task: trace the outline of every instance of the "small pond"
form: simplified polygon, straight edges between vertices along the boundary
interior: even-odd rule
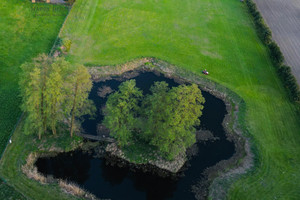
[[[202,124],[197,128],[208,130],[220,139],[214,141],[202,142],[197,142],[198,154],[190,159],[187,169],[183,171],[184,176],[181,176],[175,179],[170,177],[164,177],[157,176],[152,173],[139,170],[132,171],[128,166],[122,167],[106,165],[106,158],[96,158],[92,155],[78,150],[73,152],[59,154],[55,157],[43,158],[39,158],[36,163],[38,171],[46,175],[52,175],[56,178],[62,178],[76,183],[101,199],[111,199],[116,200],[131,199],[136,199],[140,200],[147,199],[181,199],[195,199],[195,195],[191,191],[192,186],[201,180],[203,171],[207,168],[212,166],[222,160],[229,159],[235,152],[234,144],[226,139],[225,131],[222,125],[222,121],[227,113],[225,105],[223,101],[204,91],[202,91],[205,101],[203,113],[200,119]],[[93,120],[86,119],[82,125],[85,132],[93,135],[97,135],[97,125],[103,118],[101,112],[101,108],[106,103],[106,98],[102,98],[98,95],[99,89],[104,86],[109,86],[112,90],[116,90],[122,81],[118,79],[113,79],[102,82],[94,83],[92,90],[89,97],[94,101],[97,107],[97,117]],[[143,90],[144,94],[149,93],[150,86],[157,81],[166,81],[171,86],[179,86],[173,79],[167,78],[162,75],[157,75],[152,72],[143,72],[134,78],[138,87]]]

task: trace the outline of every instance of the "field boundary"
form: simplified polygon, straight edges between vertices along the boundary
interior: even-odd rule
[[[48,55],[51,56],[52,56],[55,51],[55,49],[53,48],[57,47],[57,45],[59,42],[60,38],[60,34],[65,24],[71,10],[73,5],[70,6],[66,5],[62,5],[68,7],[68,12],[59,31],[56,38],[50,51]]]
[[[19,117],[14,127],[9,136],[4,149],[1,153],[0,158],[0,163],[1,161],[3,156],[6,151],[7,148],[10,143],[12,137],[16,130],[19,126],[21,121],[22,121],[25,114],[23,111],[22,113]],[[67,13],[62,25],[55,40],[51,49],[48,54],[50,56],[54,48],[56,43],[59,38],[59,35],[64,25],[72,7],[73,6],[61,5],[68,7],[68,13]],[[26,199],[30,200],[29,199],[31,198],[29,198],[21,192],[15,187],[11,186],[7,180],[0,174],[0,179],[4,182],[1,184],[5,184],[9,187],[13,188],[15,190]]]
[[[285,58],[285,63],[290,66],[297,81],[299,86],[300,82],[300,47],[299,49],[300,41],[299,33],[300,19],[299,15],[300,9],[300,5],[299,1],[291,0],[282,1],[280,0],[264,0],[266,1],[253,0],[256,4],[258,9],[273,33],[273,38],[277,43],[280,47]]]
[[[285,58],[280,48],[276,42],[273,38],[271,29],[269,28],[257,7],[256,3],[252,0],[246,0],[246,4],[249,13],[252,17],[252,21],[254,22],[257,35],[258,35],[262,42],[268,50],[271,59],[273,64],[276,69],[277,74],[281,81],[290,99],[296,103],[300,104],[300,90],[299,85],[295,76],[291,71],[291,67],[285,64]]]

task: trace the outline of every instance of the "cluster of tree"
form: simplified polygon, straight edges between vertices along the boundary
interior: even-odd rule
[[[54,59],[44,54],[41,54],[31,62],[24,63],[21,67],[22,71],[19,83],[22,99],[22,109],[27,115],[25,126],[25,133],[38,133],[39,138],[50,129],[54,135],[59,122],[68,121],[71,136],[72,138],[75,127],[75,119],[85,114],[92,114],[96,108],[91,101],[87,99],[92,86],[90,75],[85,67],[81,65],[72,65],[63,58]]]
[[[106,105],[105,112],[104,125],[110,130],[110,134],[116,139],[121,147],[132,144],[136,138],[157,148],[161,155],[170,160],[182,152],[195,143],[195,126],[200,124],[199,118],[202,114],[204,99],[200,90],[197,85],[182,85],[178,87],[169,88],[167,82],[157,82],[150,88],[151,94],[144,96],[142,92],[136,86],[135,80],[130,80],[121,84],[118,91],[109,96]]]
[[[257,8],[256,4],[251,0],[246,0],[246,3],[250,12],[253,17],[258,35],[269,50],[270,56],[273,63],[277,69],[278,74],[282,81],[285,88],[286,88],[289,95],[292,100],[298,102],[300,101],[300,90],[296,80],[294,76],[291,72],[291,70],[289,66],[283,64],[284,58],[284,57],[279,47],[272,39],[272,34],[268,26],[265,24],[263,19],[260,13]]]

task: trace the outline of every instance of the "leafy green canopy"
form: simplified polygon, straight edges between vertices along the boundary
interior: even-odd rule
[[[104,123],[110,130],[111,135],[118,140],[120,146],[125,146],[132,138],[132,134],[138,123],[138,112],[139,108],[138,104],[142,97],[142,93],[137,87],[136,89],[136,84],[134,80],[129,80],[131,81],[127,81],[120,85],[118,93],[116,92],[109,96],[106,105],[106,111],[105,109],[106,115],[104,121]]]
[[[106,115],[104,121],[105,126],[110,129],[111,135],[116,138],[120,146],[132,145],[133,141],[137,138],[146,142],[152,146],[155,146],[164,157],[171,160],[180,153],[182,153],[189,147],[195,143],[195,126],[200,124],[199,118],[202,114],[204,99],[198,86],[194,84],[188,86],[183,85],[169,89],[167,82],[156,82],[151,88],[151,94],[143,97],[142,93],[136,86],[135,80],[131,80],[120,84],[119,91],[110,95],[107,102],[105,112]]]
[[[70,125],[70,133],[72,137],[74,126],[74,121],[75,117],[79,117],[85,114],[91,114],[95,109],[88,97],[89,91],[91,90],[92,84],[89,73],[85,67],[81,66],[73,66],[62,58],[53,59],[43,54],[41,54],[31,62],[24,63],[21,67],[22,71],[19,83],[23,102],[21,108],[27,115],[25,126],[25,133],[38,133],[39,137],[47,132],[49,127],[55,135],[58,122],[61,122],[67,119]]]

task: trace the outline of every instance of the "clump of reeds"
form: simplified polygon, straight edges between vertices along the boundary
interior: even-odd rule
[[[47,183],[47,178],[38,172],[37,168],[34,165],[34,164],[36,161],[37,157],[38,157],[36,153],[30,153],[28,157],[27,156],[26,164],[22,166],[22,172],[27,175],[28,178],[33,179],[37,181],[38,181],[43,184]]]
[[[87,199],[93,200],[97,200],[97,198],[95,196],[83,189],[81,187],[74,183],[65,181],[66,180],[59,180],[59,185],[63,191],[64,190],[67,193]]]

